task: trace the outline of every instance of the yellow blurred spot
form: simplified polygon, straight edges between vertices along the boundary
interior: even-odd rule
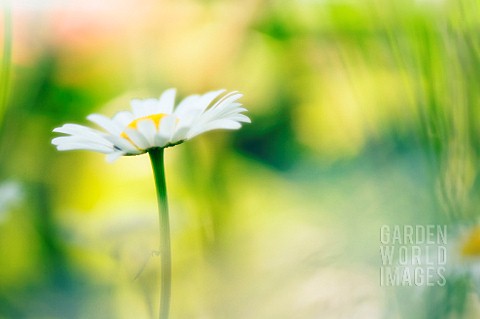
[[[465,256],[480,256],[480,227],[476,227],[472,231],[467,238],[466,242],[463,245],[461,249],[461,254]]]

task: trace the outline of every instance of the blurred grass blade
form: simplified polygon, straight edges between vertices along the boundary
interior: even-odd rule
[[[0,99],[0,124],[3,119],[4,114],[7,106],[8,100],[8,96],[10,80],[11,65],[12,49],[12,20],[10,2],[5,0],[4,5],[4,9],[3,16],[4,14],[3,47],[3,53],[1,67]]]

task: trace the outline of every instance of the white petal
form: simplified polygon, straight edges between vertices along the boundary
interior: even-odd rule
[[[177,142],[185,139],[189,139],[204,132],[216,129],[237,129],[241,127],[240,122],[251,122],[247,116],[240,113],[247,110],[242,107],[242,103],[234,102],[244,95],[235,91],[227,94],[220,99],[211,107],[206,110],[204,109],[224,91],[213,91],[202,96],[203,100],[192,101],[188,103],[182,108],[179,107],[176,113],[181,119],[171,140],[173,142]]]
[[[241,126],[241,124],[235,121],[220,119],[221,120],[217,120],[207,123],[209,124],[198,126],[193,127],[191,131],[187,134],[187,138],[190,139],[198,135],[208,131],[219,129],[225,129],[230,130],[239,129]]]
[[[223,119],[228,119],[232,117],[237,115],[241,115],[240,113],[242,109],[240,108],[232,107],[231,105],[225,107],[221,109],[219,108],[215,110],[209,115],[210,119],[210,120]]]
[[[201,118],[206,108],[221,94],[226,90],[218,90],[216,91],[212,91],[205,94],[200,97],[196,96],[190,96],[184,99],[175,112],[179,119],[179,122],[173,135],[170,142],[175,143],[186,138],[187,134],[193,124]]]
[[[156,113],[157,108],[158,110],[159,101],[156,99],[145,99],[143,100],[135,99],[131,101],[131,105],[135,118],[140,118],[148,116]]]
[[[251,123],[251,119],[245,115],[241,114],[237,114],[235,115],[228,118],[228,119],[240,122]]]
[[[123,132],[129,137],[129,139],[137,146],[141,149],[145,149],[149,148],[149,143],[145,137],[138,131],[134,129],[128,128]]]
[[[218,96],[226,91],[225,89],[220,89],[222,90],[211,91],[206,93],[201,96],[201,103],[205,105],[203,105],[204,109],[202,110],[205,110]]]
[[[82,136],[60,136],[62,137],[57,137],[51,140],[53,145],[58,145],[72,143],[89,143],[107,147],[111,149],[113,149],[113,144],[110,143],[110,142],[103,138],[95,139],[86,138]]]
[[[250,119],[246,116],[242,114],[241,113],[243,109],[241,108],[232,108],[230,105],[229,107],[225,107],[224,110],[218,111],[217,111],[215,115],[215,119],[222,119],[222,118],[226,119],[228,118],[229,119],[236,116],[241,115],[240,118],[244,119],[249,121]]]
[[[130,141],[119,136],[112,135],[105,136],[105,138],[111,142],[118,148],[122,151],[123,151],[129,154],[138,154],[142,152],[136,148]]]
[[[118,159],[120,157],[124,155],[126,155],[127,154],[121,151],[117,151],[109,154],[108,154],[106,158],[107,162],[111,163]]]
[[[203,112],[204,112],[207,107],[221,94],[226,90],[218,90],[216,91],[212,91],[202,95],[202,96],[193,95],[186,98],[181,102],[175,111],[175,114],[180,118],[185,117],[189,117],[193,114],[198,115]]]
[[[122,129],[126,127],[135,119],[134,115],[130,112],[127,111],[123,111],[118,113],[113,117],[113,121],[115,121]]]
[[[202,113],[203,112],[199,109],[192,109],[190,113],[182,118],[178,118],[178,123],[175,128],[175,131],[172,136],[172,142],[174,143],[184,139],[188,131],[191,128]]]
[[[240,93],[235,91],[229,93],[223,97],[210,108],[210,110],[215,109],[215,108],[225,106],[231,104],[235,101],[243,96],[244,95]]]
[[[61,151],[76,150],[85,150],[94,151],[107,154],[113,151],[112,150],[112,149],[97,145],[88,143],[70,143],[66,144],[62,144],[57,146],[57,150]]]
[[[236,113],[236,106],[233,102],[242,96],[242,94],[235,92],[231,92],[225,96],[220,100],[213,106],[203,113],[199,118],[195,120],[195,125],[205,125],[210,122],[216,120],[225,118],[227,115]]]
[[[202,129],[205,131],[207,130],[218,129],[226,129],[228,130],[237,129],[241,128],[241,124],[235,121],[221,119],[223,120],[219,120],[211,122],[206,126]]]
[[[171,143],[176,143],[182,140],[188,139],[186,137],[191,128],[191,126],[177,126],[177,127],[171,139]]]
[[[160,114],[158,113],[165,114],[171,114],[173,111],[175,101],[176,89],[172,88],[165,91],[164,91],[159,100],[158,107],[155,111],[155,113]]]
[[[165,116],[161,121],[159,126],[159,130],[155,137],[155,146],[162,147],[169,143],[170,143],[173,134],[175,129],[176,121],[176,117],[173,115],[169,116]]]
[[[73,135],[77,135],[88,136],[93,138],[97,138],[98,136],[102,136],[104,133],[100,131],[81,125],[75,124],[66,124],[61,127],[56,128],[52,131],[54,132],[61,133]]]
[[[144,119],[146,120],[139,121],[137,124],[137,128],[140,133],[141,133],[148,143],[150,148],[151,147],[155,145],[154,138],[157,131],[157,129],[154,123],[151,119]]]
[[[86,143],[92,143],[106,147],[113,148],[112,143],[108,141],[105,137],[107,134],[80,125],[72,124],[66,124],[59,128],[54,129],[54,133],[55,132],[70,134],[72,135],[59,137],[52,139],[52,144],[56,145],[75,142]]]
[[[191,108],[200,100],[200,96],[198,95],[191,95],[184,98],[175,109],[174,114],[178,116],[179,117],[184,116],[189,110]]]
[[[121,128],[113,121],[109,118],[103,115],[97,114],[91,114],[86,118],[89,120],[94,123],[98,125],[110,133],[116,135],[121,134]]]

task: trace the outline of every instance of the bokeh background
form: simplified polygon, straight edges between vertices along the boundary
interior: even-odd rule
[[[464,278],[448,280],[447,287],[381,287],[379,280],[380,226],[386,224],[447,224],[452,231],[476,226],[480,191],[478,172],[480,145],[480,7],[476,0],[236,0],[224,1],[162,0],[3,1],[1,22],[0,143],[0,318],[156,318],[159,291],[158,226],[155,193],[148,156],[123,157],[111,166],[100,154],[85,152],[57,152],[51,144],[52,129],[67,122],[85,124],[88,113],[97,112],[110,116],[129,107],[129,99],[159,96],[167,88],[176,87],[180,97],[220,88],[240,91],[253,123],[235,132],[212,132],[166,151],[166,166],[170,200],[174,273],[171,318],[269,319],[368,318],[475,318],[480,312],[474,283]]]

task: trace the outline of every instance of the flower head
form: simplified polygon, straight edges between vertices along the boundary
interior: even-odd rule
[[[447,280],[460,281],[467,280],[472,285],[468,287],[471,288],[478,294],[480,294],[480,224],[476,222],[472,224],[459,224],[454,226],[453,236],[447,247],[447,263],[446,267],[447,271]]]
[[[107,161],[113,161],[122,155],[138,155],[144,153],[153,148],[163,148],[179,144],[205,132],[218,129],[224,129],[231,130],[240,128],[242,122],[250,123],[250,119],[241,112],[247,111],[237,100],[243,95],[237,92],[226,93],[222,90],[208,92],[202,95],[192,95],[185,98],[175,107],[175,89],[169,89],[164,92],[159,99],[131,100],[132,112],[128,111],[119,112],[112,118],[97,114],[91,114],[86,118],[101,127],[103,131],[76,124],[66,124],[52,131],[68,135],[54,138],[52,142],[60,151],[71,150],[88,150],[107,154]]]

